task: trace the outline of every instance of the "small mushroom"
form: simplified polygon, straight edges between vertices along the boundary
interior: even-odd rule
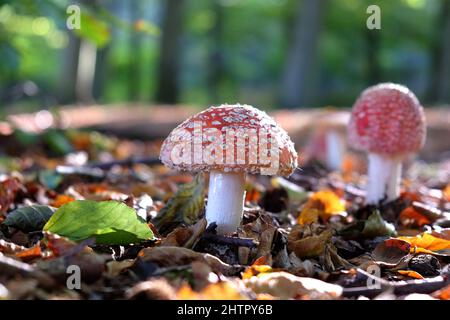
[[[248,105],[225,105],[211,107],[191,117],[174,129],[163,143],[160,155],[161,161],[167,166],[178,170],[196,172],[210,172],[206,217],[208,224],[216,222],[218,234],[230,234],[236,231],[241,222],[245,195],[244,185],[246,173],[267,175],[278,175],[289,176],[297,166],[297,155],[293,143],[287,133],[270,117],[264,112]]]
[[[423,108],[414,94],[407,88],[401,85],[390,83],[383,83],[368,88],[362,93],[353,106],[348,131],[349,145],[357,149],[368,152],[368,176],[366,202],[370,204],[379,204],[382,200],[390,201],[398,198],[400,191],[402,160],[407,156],[418,152],[424,144],[426,132],[426,126]]]
[[[349,115],[347,112],[327,110],[313,119],[314,127],[313,137],[308,147],[311,154],[310,156],[324,162],[328,170],[337,171],[341,169],[346,151],[346,129],[348,125]]]

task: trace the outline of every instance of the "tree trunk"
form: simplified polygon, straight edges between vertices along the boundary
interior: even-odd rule
[[[380,36],[381,30],[373,29],[375,30],[366,29],[365,34],[366,32],[366,37],[367,45],[366,43],[367,53],[367,81],[369,86],[379,83],[381,80],[381,69],[379,61]]]
[[[75,85],[77,77],[78,62],[80,45],[80,39],[76,36],[70,31],[68,34],[69,40],[68,45],[64,52],[62,71],[60,76],[58,101],[62,104],[67,104],[75,102]]]
[[[307,104],[311,102],[312,96],[310,92],[311,86],[310,86],[317,49],[317,44],[320,32],[320,28],[322,23],[323,9],[325,0],[305,0],[299,5],[293,32],[293,37],[286,61],[285,69],[282,81],[281,100],[283,106],[291,108]]]
[[[180,42],[182,27],[183,6],[184,0],[165,0],[164,13],[160,48],[159,69],[157,79],[156,102],[173,104],[178,102],[179,94],[179,86],[178,82],[180,70]]]
[[[429,100],[434,103],[437,102],[450,102],[450,26],[450,0],[442,0],[441,5],[440,16],[437,21],[436,28],[437,40],[432,53],[433,60],[432,75],[432,79],[430,79]]]
[[[215,14],[216,18],[216,22],[214,26],[211,31],[210,35],[212,42],[212,46],[209,58],[209,69],[208,84],[209,92],[212,104],[217,104],[220,100],[220,87],[225,73],[223,52],[222,48],[223,44],[223,20],[224,18],[222,5],[220,4],[218,0],[214,0],[212,3],[212,8]]]
[[[140,96],[141,70],[141,50],[142,38],[141,34],[133,29],[131,29],[129,34],[130,38],[130,43],[129,47],[130,51],[129,55],[130,59],[129,65],[128,88],[128,95],[129,101],[135,101],[139,100]],[[129,1],[129,9],[132,23],[135,23],[139,17],[141,13],[142,3],[141,1]]]

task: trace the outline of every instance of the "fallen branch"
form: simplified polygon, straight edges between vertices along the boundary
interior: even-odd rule
[[[202,237],[202,239],[211,241],[217,243],[222,244],[233,245],[231,246],[246,247],[253,248],[257,246],[257,242],[256,244],[253,239],[247,238],[232,237],[219,235],[211,233],[204,233]]]
[[[413,293],[421,293],[426,294],[431,293],[449,285],[450,285],[450,278],[441,276],[427,279],[392,282],[379,278],[360,269],[357,269],[358,274],[373,281],[374,286],[378,283],[378,287],[371,288],[367,287],[356,287],[344,288],[343,293],[343,297],[350,297],[365,296],[371,298],[376,296],[383,292],[390,290],[397,295],[405,295]]]

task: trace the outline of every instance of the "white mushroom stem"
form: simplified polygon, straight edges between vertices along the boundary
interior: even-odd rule
[[[206,213],[206,217],[208,224],[215,222],[217,225],[217,233],[221,235],[234,233],[240,224],[242,218],[245,193],[244,187],[245,181],[245,173],[226,173],[218,171],[210,171],[208,198]]]
[[[391,201],[399,197],[400,193],[400,187],[402,163],[401,158],[393,158],[373,153],[369,153],[368,158],[368,180],[366,190],[366,203],[378,205],[381,200]]]
[[[325,140],[326,148],[326,162],[328,169],[333,170],[340,170],[342,165],[343,160],[345,151],[345,143],[344,139],[340,133],[335,130],[331,129],[326,132]]]

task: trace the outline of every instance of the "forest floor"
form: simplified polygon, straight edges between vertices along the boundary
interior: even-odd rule
[[[1,133],[0,182],[0,299],[323,299],[450,299],[450,156],[441,148],[429,156],[409,163],[400,198],[377,207],[364,205],[365,158],[348,153],[339,172],[331,172],[313,157],[301,160],[300,167],[289,178],[258,176],[247,176],[245,207],[241,229],[233,236],[219,236],[203,217],[208,175],[195,176],[170,170],[158,162],[161,139],[144,140],[80,129],[19,130],[4,124],[0,128]],[[76,278],[77,266],[81,272],[80,280]]]

